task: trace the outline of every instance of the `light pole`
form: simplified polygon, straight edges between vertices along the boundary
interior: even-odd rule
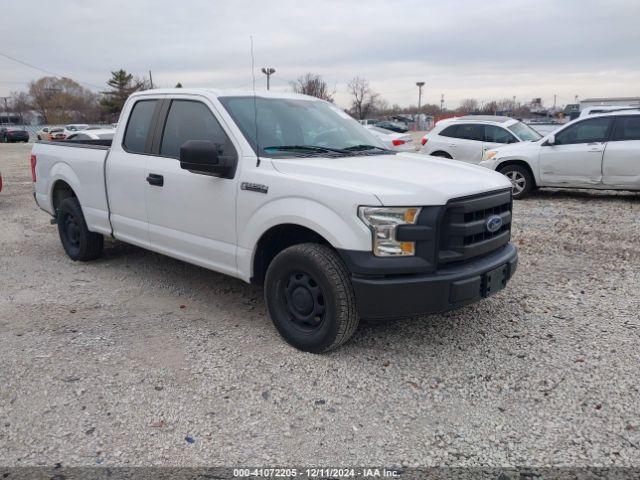
[[[421,104],[422,88],[425,84],[424,80],[419,82],[416,82],[416,87],[417,85],[419,89],[418,104],[418,113],[420,112]]]
[[[271,89],[270,88],[270,76],[276,72],[276,71],[274,68],[270,67],[264,67],[260,70],[266,75],[267,79],[267,90]]]

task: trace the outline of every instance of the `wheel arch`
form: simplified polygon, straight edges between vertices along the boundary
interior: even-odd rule
[[[277,255],[279,253],[285,249],[292,246],[305,243],[315,243],[324,245],[333,248],[330,242],[323,236],[314,230],[303,225],[292,223],[284,223],[273,226],[263,233],[256,245],[252,259],[251,277],[250,280],[252,284],[261,285],[264,283],[266,272],[270,264]]]
[[[431,151],[430,155],[442,158],[453,159],[453,156],[449,153],[443,150],[436,150],[432,152]]]
[[[54,214],[56,214],[61,203],[61,202],[67,198],[79,198],[75,191],[68,182],[62,179],[57,179],[59,180],[54,181],[52,186],[51,193],[51,205],[52,205]]]
[[[503,161],[497,165],[495,170],[499,172],[504,168],[510,165],[517,165],[521,166],[527,170],[531,176],[533,183],[533,187],[537,187],[537,181],[536,176],[533,171],[529,163],[523,160],[517,159],[510,159]]]

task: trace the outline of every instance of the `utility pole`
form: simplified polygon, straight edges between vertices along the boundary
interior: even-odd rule
[[[418,113],[419,113],[421,106],[422,88],[425,84],[424,80],[419,82],[416,82],[416,87],[417,85],[419,89],[418,104]]]
[[[444,109],[444,94],[441,94],[440,105],[440,110],[443,111]]]
[[[554,94],[554,102],[553,106],[554,110],[556,109],[557,99],[557,94]]]
[[[267,90],[270,90],[270,76],[276,72],[276,70],[274,68],[270,67],[263,67],[261,70],[263,74],[265,74],[267,78]]]
[[[153,89],[154,88],[152,76],[151,70],[149,70],[149,74],[150,84],[151,89]]]
[[[578,104],[579,102],[579,97],[576,93],[575,98],[575,103]]]

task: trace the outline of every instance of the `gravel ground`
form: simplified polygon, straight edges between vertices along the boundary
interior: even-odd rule
[[[28,169],[29,145],[0,145],[0,167],[6,183],[0,201],[0,465],[173,465],[417,465],[640,466],[639,322],[640,256],[640,194],[543,191],[515,205],[514,241],[520,248],[519,272],[506,290],[485,301],[450,313],[386,323],[361,325],[352,341],[337,351],[321,356],[297,352],[282,341],[265,314],[261,291],[237,280],[117,242],[109,242],[103,259],[87,264],[74,263],[65,256],[49,217],[34,205]]]

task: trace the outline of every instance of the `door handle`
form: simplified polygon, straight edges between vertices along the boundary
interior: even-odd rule
[[[150,173],[146,178],[147,182],[151,185],[158,186],[163,186],[164,182],[164,179],[162,175]]]

